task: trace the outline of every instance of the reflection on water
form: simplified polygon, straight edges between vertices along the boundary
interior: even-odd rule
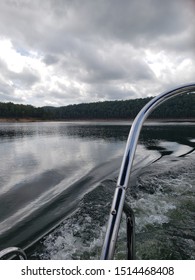
[[[92,122],[69,122],[44,122],[40,123],[0,123],[0,151],[1,155],[0,170],[0,240],[1,246],[28,246],[38,238],[66,217],[69,213],[78,208],[78,204],[88,192],[95,188],[101,182],[110,178],[114,180],[117,176],[129,131],[129,124],[125,122]],[[158,162],[167,165],[168,161],[178,161],[179,157],[193,156],[195,143],[194,138],[194,124],[183,125],[179,124],[159,125],[146,125],[141,133],[134,166],[135,174],[139,174],[146,167]]]
[[[80,127],[75,125],[56,123],[43,123],[39,124],[34,124],[9,125],[1,127],[1,161],[0,165],[1,179],[0,192],[6,191],[14,185],[24,180],[27,180],[33,176],[37,176],[48,170],[63,168],[65,173],[69,176],[74,172],[75,174],[81,169],[87,170],[91,168],[105,160],[105,152],[109,159],[112,153],[113,157],[117,156],[118,150],[120,150],[120,145],[109,143],[109,145],[105,142],[106,136],[104,133],[105,129],[97,132],[98,137],[102,140],[98,141],[95,141],[97,137],[93,133],[89,134],[89,127]],[[96,127],[93,129],[96,131]],[[28,179],[26,176],[28,173]]]
[[[109,141],[104,134],[105,129],[98,129],[97,133],[98,137],[95,137],[92,128],[90,136],[89,130],[90,126],[86,125],[79,127],[79,125],[66,123],[32,123],[28,124],[10,124],[1,126],[1,143],[0,147],[1,151],[0,174],[1,174],[0,191],[0,232],[3,238],[7,239],[6,234],[8,230],[13,231],[15,226],[17,228],[25,225],[27,218],[31,220],[39,214],[39,216],[36,227],[41,227],[45,217],[44,225],[48,228],[51,222],[54,223],[65,215],[75,204],[72,200],[76,201],[80,197],[98,181],[117,170],[124,146],[123,142],[117,139]],[[61,201],[55,208],[55,217],[46,217],[46,212],[43,208],[52,206],[53,208],[55,199],[59,199],[59,195]],[[100,167],[106,162],[112,161],[114,162],[102,170]],[[83,179],[82,188],[76,183]],[[65,207],[61,207],[64,200]],[[40,217],[40,211],[44,214]],[[96,124],[93,129],[96,131]],[[96,172],[92,172],[95,167]],[[31,235],[33,231],[31,227]]]

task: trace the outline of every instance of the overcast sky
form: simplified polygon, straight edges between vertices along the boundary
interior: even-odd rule
[[[60,106],[71,104],[108,100],[121,100],[151,96],[155,95],[169,88],[195,81],[195,0],[32,0],[0,0],[0,102],[10,102],[43,106],[47,105]]]

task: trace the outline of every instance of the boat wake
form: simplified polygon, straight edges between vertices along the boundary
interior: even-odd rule
[[[136,259],[195,259],[195,235],[194,215],[195,195],[194,172],[195,168],[194,159],[195,155],[193,151],[189,156],[182,157],[177,152],[177,157],[164,156],[158,160],[148,161],[147,166],[140,168],[140,161],[134,168],[134,175],[130,183],[130,187],[127,192],[127,200],[129,204],[135,212],[136,226]],[[112,199],[116,182],[116,176],[105,180],[95,188],[84,195],[79,204],[79,207],[63,222],[54,230],[40,241],[34,250],[30,252],[29,258],[52,259],[99,259]],[[117,259],[126,259],[126,229],[125,220],[123,218],[118,240],[116,254]]]

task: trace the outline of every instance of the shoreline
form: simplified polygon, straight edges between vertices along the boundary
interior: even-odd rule
[[[0,118],[0,123],[20,123],[39,122],[129,122],[131,123],[135,120],[133,119],[72,119],[46,120],[30,118]],[[178,123],[187,122],[194,123],[195,121],[195,119],[193,118],[187,119],[189,118],[181,119],[149,119],[151,118],[145,120],[146,123],[151,123],[155,122],[164,123]]]

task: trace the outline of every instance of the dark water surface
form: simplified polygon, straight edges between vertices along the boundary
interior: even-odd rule
[[[28,258],[33,259],[99,259],[100,253],[117,178],[130,126],[125,122],[55,122],[43,123],[0,123],[0,150],[1,154],[0,169],[0,250],[9,246],[19,246],[27,249]],[[134,163],[133,174],[127,194],[127,200],[135,212],[136,224],[136,258],[141,259],[195,259],[195,141],[195,123],[177,123],[161,124],[153,123],[144,127],[141,133]],[[125,219],[123,219],[120,231],[116,254],[116,258],[125,258]]]

